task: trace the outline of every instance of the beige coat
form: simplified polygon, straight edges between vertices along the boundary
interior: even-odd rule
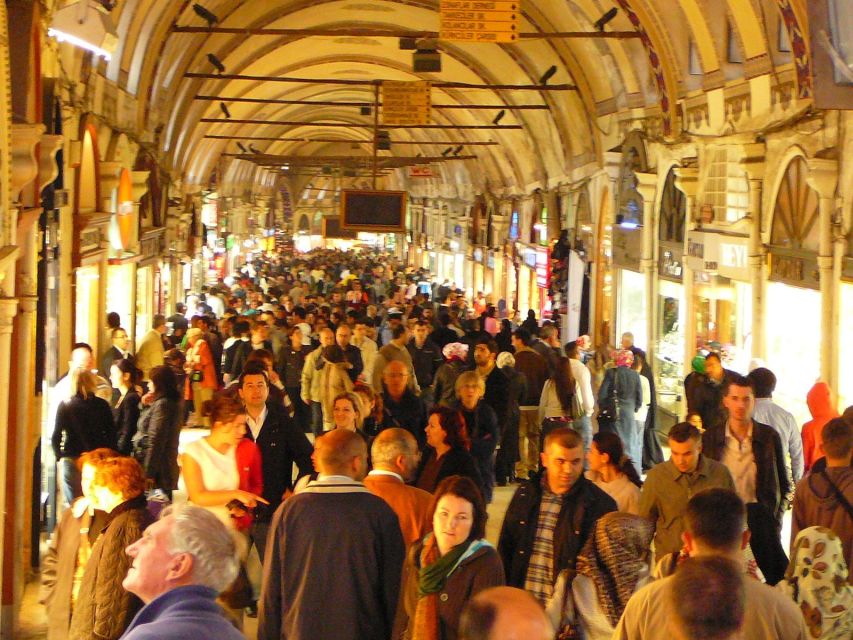
[[[323,430],[330,430],[334,428],[333,411],[335,397],[341,393],[353,391],[353,384],[349,377],[347,370],[352,367],[347,363],[333,363],[325,361],[323,368],[318,371],[315,376],[318,380],[319,388],[319,395],[316,400],[321,403],[323,416]]]
[[[156,366],[160,366],[164,364],[164,351],[161,333],[151,328],[145,335],[137,350],[135,355],[137,367],[142,371],[144,380],[149,380],[150,370]]]

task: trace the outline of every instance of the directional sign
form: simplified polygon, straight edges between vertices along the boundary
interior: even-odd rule
[[[427,82],[383,81],[382,86],[382,122],[386,125],[425,125],[430,123],[431,101],[431,84]]]
[[[518,41],[521,12],[520,0],[440,0],[440,39],[450,41],[508,43]]]
[[[409,178],[430,178],[434,176],[432,169],[429,165],[416,165],[409,167],[408,174]]]

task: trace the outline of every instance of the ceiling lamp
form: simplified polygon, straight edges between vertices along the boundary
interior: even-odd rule
[[[53,16],[48,32],[48,36],[56,38],[58,42],[67,42],[92,52],[106,60],[110,60],[117,47],[118,41],[116,28],[110,16],[104,7],[96,0],[76,0],[56,11]]]

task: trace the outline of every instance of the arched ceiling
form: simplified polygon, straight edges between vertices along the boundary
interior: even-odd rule
[[[296,36],[174,32],[173,26],[206,26],[189,0],[119,0],[111,14],[119,30],[119,48],[105,70],[108,78],[139,98],[140,128],[159,132],[157,140],[166,162],[187,186],[205,186],[214,171],[237,182],[257,180],[260,174],[253,164],[226,154],[239,153],[235,141],[204,137],[211,135],[274,138],[249,141],[263,154],[311,156],[370,155],[373,116],[363,116],[355,106],[231,102],[228,98],[372,102],[374,89],[369,83],[384,80],[425,80],[483,85],[535,85],[551,65],[558,67],[549,84],[574,84],[577,90],[544,91],[433,87],[432,103],[444,105],[494,105],[494,109],[432,109],[434,125],[488,125],[501,109],[507,109],[501,125],[520,125],[522,129],[391,129],[391,138],[402,143],[379,155],[438,157],[451,141],[499,144],[466,147],[462,155],[473,158],[436,164],[438,181],[461,181],[500,194],[522,193],[569,175],[573,167],[601,158],[607,143],[598,119],[619,111],[657,106],[678,133],[676,102],[690,92],[717,86],[766,63],[767,71],[792,61],[771,48],[782,14],[791,29],[803,24],[803,0],[521,0],[521,33],[593,31],[595,21],[614,6],[620,11],[605,30],[642,32],[642,39],[562,39],[524,38],[510,45],[439,42],[443,66],[441,73],[413,73],[411,51],[399,50],[397,36]],[[367,29],[439,31],[438,0],[199,0],[200,4],[219,17],[219,27],[293,29]],[[365,86],[186,77],[185,73],[213,73],[207,54],[213,54],[225,65],[226,73],[268,77],[362,80]],[[221,96],[233,119],[264,120],[268,124],[208,123],[203,118],[223,118],[218,100],[197,100],[198,95]],[[729,32],[750,67],[731,65],[726,57]],[[689,46],[695,47],[703,75],[690,74]],[[521,110],[520,105],[546,105],[547,110]],[[274,124],[298,121],[309,124]]]

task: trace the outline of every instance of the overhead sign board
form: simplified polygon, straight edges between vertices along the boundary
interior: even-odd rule
[[[432,169],[429,165],[417,165],[409,167],[408,174],[410,178],[429,178],[434,176]]]
[[[424,81],[409,82],[405,81],[382,81],[382,122],[386,125],[425,125],[430,123],[431,115],[431,83]]]
[[[450,41],[500,43],[510,43],[518,41],[521,13],[520,0],[440,0],[440,39]]]

